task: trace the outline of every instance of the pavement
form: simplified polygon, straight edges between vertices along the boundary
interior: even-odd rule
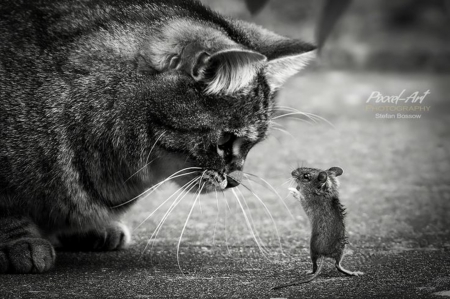
[[[271,257],[272,261],[267,261],[255,252],[255,248],[230,247],[231,252],[224,248],[216,248],[191,246],[183,249],[184,253],[181,257],[182,273],[177,266],[174,250],[168,250],[164,247],[155,247],[154,256],[142,256],[140,250],[136,248],[119,252],[97,253],[63,253],[59,255],[56,267],[52,272],[39,275],[5,275],[0,277],[0,298],[7,298],[437,298],[438,294],[445,292],[450,296],[450,248],[427,248],[410,250],[376,251],[378,256],[369,258],[361,264],[359,258],[347,257],[344,262],[346,268],[365,272],[365,275],[358,277],[346,277],[336,271],[331,263],[326,264],[321,275],[312,283],[271,292],[270,287],[299,277],[311,267],[306,254],[287,257]]]

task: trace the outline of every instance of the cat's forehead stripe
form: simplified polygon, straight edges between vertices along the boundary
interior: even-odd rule
[[[246,139],[250,141],[255,142],[259,139],[258,136],[259,136],[258,131],[258,127],[257,129],[256,125],[252,125],[245,128],[238,130],[235,131],[236,136],[245,138]]]

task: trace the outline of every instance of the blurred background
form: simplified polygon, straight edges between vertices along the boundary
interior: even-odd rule
[[[446,72],[450,70],[450,2],[446,0],[373,0],[371,1],[353,1],[338,22],[326,44],[322,59],[323,65],[334,68],[368,69],[372,70]],[[202,0],[202,2],[225,14],[253,22],[281,34],[314,42],[315,33],[324,1],[320,0],[288,0],[248,1],[253,3],[260,2],[257,6],[261,9],[257,14],[252,16],[243,0]]]

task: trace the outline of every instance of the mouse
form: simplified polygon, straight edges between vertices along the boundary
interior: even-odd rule
[[[311,276],[303,280],[296,280],[289,283],[276,286],[272,288],[273,290],[309,282],[313,280],[320,274],[325,258],[329,258],[334,259],[337,270],[346,275],[351,276],[359,276],[364,274],[363,272],[346,270],[341,265],[344,255],[345,248],[348,243],[344,220],[346,215],[344,206],[340,203],[338,190],[339,184],[337,177],[343,175],[343,169],[339,167],[332,167],[327,170],[323,170],[305,167],[301,167],[294,170],[291,174],[297,184],[296,188],[289,188],[291,193],[301,204],[309,220],[312,229],[310,241],[310,255],[313,266]]]

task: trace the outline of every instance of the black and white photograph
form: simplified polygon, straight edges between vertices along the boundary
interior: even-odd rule
[[[89,298],[423,298],[450,298],[450,0],[63,0],[0,0],[0,299]]]

